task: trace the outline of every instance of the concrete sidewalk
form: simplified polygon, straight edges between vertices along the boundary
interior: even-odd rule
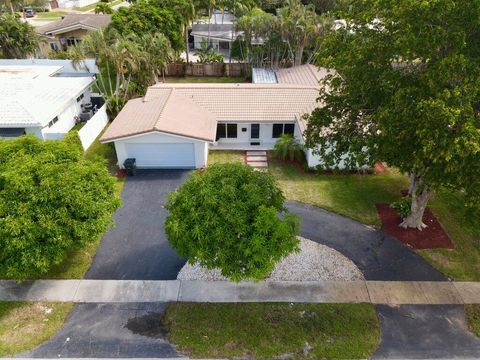
[[[175,302],[295,302],[318,303],[364,303],[398,305],[403,304],[467,304],[480,303],[480,282],[442,282],[364,281],[342,282],[331,281],[317,282],[244,282],[237,284],[230,282],[183,281],[91,280],[46,280],[30,281],[19,284],[13,281],[1,280],[0,285],[0,301],[53,301],[82,303]]]

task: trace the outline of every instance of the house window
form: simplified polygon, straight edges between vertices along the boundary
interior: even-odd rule
[[[217,126],[216,140],[218,140],[222,138],[237,138],[237,124],[224,124],[218,123]]]
[[[60,50],[59,49],[59,47],[57,43],[50,43],[50,46],[51,50],[56,51]]]
[[[66,39],[67,45],[68,47],[73,46],[74,46],[80,43],[80,40],[76,39],[72,37],[73,38],[70,38]]]
[[[237,124],[227,124],[227,138],[237,138]]]
[[[294,135],[295,125],[296,124],[273,124],[272,138],[279,138],[283,135],[285,134]]]
[[[58,116],[55,117],[55,118],[51,120],[48,124],[48,127],[52,127],[57,121],[58,123]]]

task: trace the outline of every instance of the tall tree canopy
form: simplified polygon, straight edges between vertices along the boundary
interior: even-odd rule
[[[45,273],[54,265],[61,263],[71,250],[94,240],[106,230],[111,223],[111,215],[121,202],[115,191],[115,178],[109,175],[105,163],[101,160],[86,160],[83,156],[83,151],[76,132],[69,134],[64,141],[42,141],[34,136],[23,136],[15,140],[0,140],[0,272],[16,279],[22,280],[32,276]]]
[[[184,46],[183,35],[183,27],[184,19],[179,11],[172,7],[167,7],[165,3],[160,0],[140,0],[129,7],[123,7],[117,10],[112,16],[112,21],[110,26],[116,29],[123,36],[134,33],[138,36],[142,36],[148,33],[152,34],[159,32],[165,35],[169,40],[173,49],[176,51],[182,50]]]
[[[324,43],[320,61],[321,65],[336,70],[325,81],[320,96],[321,107],[317,108],[308,119],[307,144],[323,157],[326,165],[332,166],[344,156],[347,166],[371,165],[377,160],[383,161],[411,175],[411,213],[401,224],[405,227],[423,228],[422,217],[431,192],[441,187],[460,190],[465,194],[467,205],[478,208],[480,194],[480,1],[448,0],[423,1],[413,0],[358,0],[352,2],[345,16],[347,27],[331,34]]]
[[[32,26],[25,22],[23,22],[13,14],[0,13],[0,58],[25,58],[35,53],[37,46],[37,36]]]

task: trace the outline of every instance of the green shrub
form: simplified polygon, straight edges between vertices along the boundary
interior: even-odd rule
[[[115,192],[115,179],[109,175],[104,160],[85,160],[77,135],[74,131],[63,141],[42,141],[33,136],[23,136],[15,140],[0,141],[0,271],[11,278],[23,280],[35,275],[46,273],[52,266],[61,263],[72,249],[94,240],[107,229],[111,222],[111,215],[121,202]]]
[[[410,215],[411,211],[411,201],[410,197],[402,197],[402,198],[390,204],[390,208],[391,208],[397,211],[397,212],[401,217],[403,219],[407,218]]]
[[[276,143],[274,149],[274,155],[282,160],[288,160],[292,161],[296,160],[301,161],[303,160],[303,149],[304,151],[303,145],[299,143],[299,141],[289,134],[284,134]]]
[[[198,262],[209,269],[219,268],[223,275],[235,281],[246,279],[263,279],[273,270],[275,265],[281,258],[298,249],[298,241],[296,237],[299,230],[299,223],[296,217],[288,213],[284,207],[284,197],[274,178],[269,173],[257,172],[247,165],[235,163],[213,165],[204,171],[195,173],[175,192],[170,195],[166,206],[169,211],[165,226],[169,241],[181,256],[187,256],[190,263]]]

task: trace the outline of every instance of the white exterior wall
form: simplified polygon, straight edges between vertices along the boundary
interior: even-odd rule
[[[79,102],[76,101],[76,97],[72,99],[68,106],[58,115],[58,121],[52,126],[48,128],[48,125],[41,129],[41,134],[40,138],[46,140],[51,140],[62,139],[75,125],[75,117],[80,115],[81,109],[81,102],[90,102],[90,91],[86,89],[83,93],[85,98]]]
[[[259,142],[263,146],[273,147],[276,142],[277,142],[278,138],[272,138],[273,126],[274,123],[287,123],[291,124],[294,122],[275,122],[269,123],[261,122],[241,123],[237,123],[237,138],[222,138],[217,141],[218,144],[225,145],[222,148],[226,145],[230,144],[235,145],[244,144],[249,145],[250,142]],[[251,124],[260,124],[260,133],[258,139],[251,139],[250,135],[251,133]],[[299,127],[297,123],[295,123],[295,129],[294,136],[301,139]],[[246,132],[242,132],[242,128],[246,128]],[[220,123],[224,123],[228,124],[228,122],[218,122]]]
[[[129,157],[125,145],[131,143],[193,143],[195,150],[195,168],[201,168],[207,166],[208,156],[208,142],[200,140],[173,135],[157,132],[139,135],[128,138],[117,140],[114,142],[118,161],[118,167],[123,168],[124,161]]]

